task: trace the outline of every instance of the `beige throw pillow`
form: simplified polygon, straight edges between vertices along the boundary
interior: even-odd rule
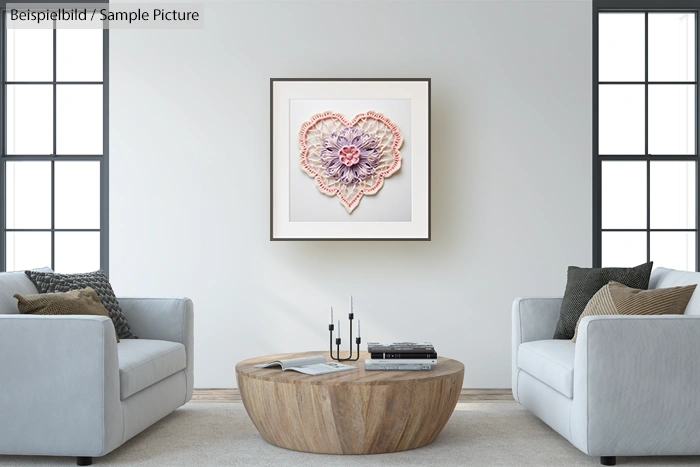
[[[74,290],[68,292],[25,295],[15,294],[14,296],[18,301],[18,309],[21,314],[48,315],[92,315],[109,317],[109,313],[102,303],[94,288],[87,287],[82,289]],[[119,338],[117,334],[117,342],[119,342]]]
[[[628,287],[615,281],[610,281],[604,286],[590,299],[578,321],[572,342],[576,342],[579,326],[583,318],[587,316],[606,315],[650,315],[683,314],[690,299],[697,285],[683,286],[659,289],[642,290]]]

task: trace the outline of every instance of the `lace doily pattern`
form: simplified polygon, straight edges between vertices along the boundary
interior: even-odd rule
[[[382,187],[385,179],[397,172],[401,166],[401,155],[399,150],[404,140],[397,125],[381,113],[370,111],[356,115],[350,122],[340,113],[327,111],[313,116],[302,125],[299,136],[300,154],[300,163],[302,170],[315,179],[318,190],[329,196],[336,196],[350,214],[355,209],[364,195],[375,195]]]

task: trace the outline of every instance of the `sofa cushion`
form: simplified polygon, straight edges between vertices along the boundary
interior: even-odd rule
[[[91,287],[66,292],[39,294],[31,294],[25,295],[15,294],[14,296],[18,301],[18,308],[21,314],[44,315],[85,315],[109,317],[108,312],[101,302],[95,291]],[[115,331],[116,342],[121,341]]]
[[[645,290],[630,288],[615,281],[611,282],[600,289],[588,303],[576,326],[576,330],[572,341],[576,343],[580,323],[585,317],[592,316],[615,315],[658,315],[671,314],[682,315],[697,286],[696,284],[657,289]]]
[[[536,378],[567,397],[573,398],[574,351],[576,344],[568,340],[561,340],[557,339],[528,342],[520,345],[517,357],[518,368]]]
[[[126,399],[132,395],[186,368],[186,357],[184,344],[166,341],[142,339],[124,339],[118,346],[120,381],[120,395],[122,400]]]
[[[27,295],[40,293],[35,285],[26,275],[23,270],[15,272],[4,272],[0,273],[0,314],[18,314],[17,299],[14,298],[14,294]],[[51,272],[51,268],[42,268],[36,270],[43,272]]]
[[[655,289],[696,284],[700,284],[700,273],[676,270],[659,267],[652,271],[649,285],[649,289]],[[692,296],[686,307],[685,315],[700,315],[700,292]]]
[[[577,322],[591,298],[605,285],[612,279],[629,287],[647,290],[653,265],[652,261],[632,268],[582,268],[570,266],[567,273],[567,282],[560,312],[560,317],[553,338],[558,339],[569,339],[573,338]]]
[[[127,319],[123,314],[117,299],[106,275],[100,270],[88,273],[67,274],[49,273],[33,270],[24,272],[33,281],[40,293],[45,293],[66,292],[87,287],[93,288],[99,297],[103,305],[107,309],[112,320],[119,339],[127,339],[138,338],[131,333]]]

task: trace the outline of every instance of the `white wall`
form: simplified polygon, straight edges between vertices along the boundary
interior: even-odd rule
[[[356,315],[363,320],[363,340],[431,340],[440,354],[465,362],[465,387],[510,387],[510,304],[517,295],[562,295],[568,265],[591,265],[591,2],[426,2],[252,2],[207,3],[205,30],[111,30],[110,71],[110,248],[112,284],[119,295],[190,296],[195,302],[196,387],[235,387],[235,362],[257,355],[327,348],[327,307],[345,310],[349,293],[354,294]],[[432,77],[432,242],[269,242],[269,77]]]

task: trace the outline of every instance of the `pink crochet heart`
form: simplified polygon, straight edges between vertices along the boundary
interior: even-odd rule
[[[340,202],[350,214],[356,208],[364,195],[374,195],[383,187],[384,179],[388,178],[401,168],[401,156],[399,149],[403,142],[403,138],[396,124],[381,113],[370,111],[356,115],[350,122],[340,113],[327,111],[313,116],[302,125],[299,135],[300,155],[300,162],[302,170],[315,179],[318,189],[327,196],[338,196]]]

